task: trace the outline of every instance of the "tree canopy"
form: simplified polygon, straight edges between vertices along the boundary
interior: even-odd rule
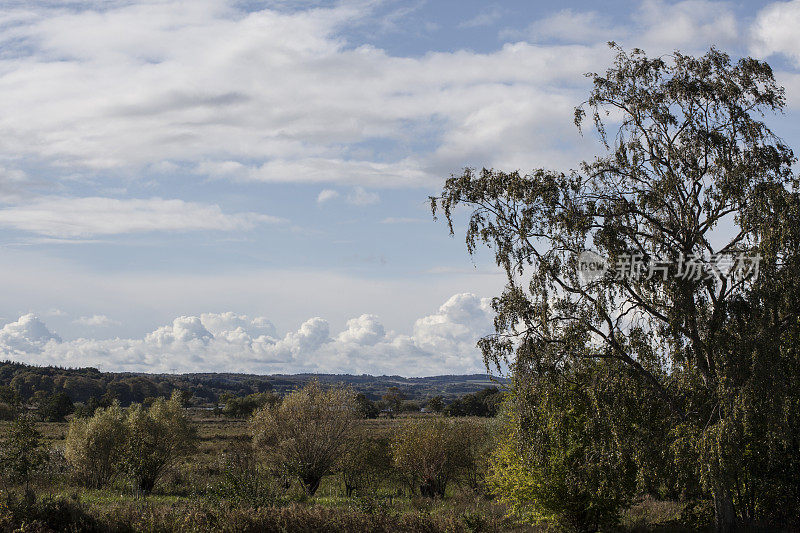
[[[493,302],[496,332],[480,341],[487,365],[509,364],[517,376],[574,376],[573,370],[588,361],[620,365],[632,378],[651,387],[653,400],[666,406],[663,422],[695,447],[683,451],[699,459],[695,476],[713,496],[718,526],[729,531],[738,521],[767,516],[773,506],[754,487],[774,483],[796,495],[798,480],[774,479],[780,469],[797,460],[797,403],[798,357],[794,342],[798,329],[798,255],[800,239],[800,200],[792,150],[762,122],[765,114],[782,111],[786,99],[768,64],[748,57],[735,62],[716,48],[699,58],[677,53],[652,59],[636,48],[629,53],[611,43],[618,55],[605,74],[593,74],[590,97],[574,111],[578,128],[590,120],[605,153],[569,171],[538,169],[528,173],[467,169],[447,180],[441,195],[431,199],[434,217],[442,211],[453,233],[453,210],[461,204],[473,208],[467,229],[467,248],[473,253],[480,244],[488,245],[507,275],[507,287]],[[758,448],[765,438],[780,444],[772,473],[738,455],[745,444]],[[605,275],[581,277],[580,262],[586,251],[593,251],[607,267]],[[757,414],[772,416],[773,430],[755,424]]]

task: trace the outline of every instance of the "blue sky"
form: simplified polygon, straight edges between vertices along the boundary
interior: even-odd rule
[[[591,134],[581,137],[572,124],[572,109],[587,96],[585,73],[609,66],[608,39],[658,55],[675,50],[700,54],[712,44],[732,54],[767,58],[787,90],[787,113],[769,121],[792,146],[800,137],[794,114],[800,105],[800,2],[618,1],[598,2],[346,1],[339,2],[194,0],[185,2],[104,0],[92,2],[3,2],[0,18],[0,357],[42,364],[91,365],[111,370],[395,373],[413,375],[482,371],[482,362],[473,344],[492,325],[488,298],[499,292],[504,279],[484,253],[471,260],[459,235],[450,239],[443,224],[431,222],[426,198],[440,188],[444,178],[466,166],[518,169],[575,167],[598,148]]]

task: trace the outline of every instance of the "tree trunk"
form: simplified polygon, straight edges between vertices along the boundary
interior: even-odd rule
[[[307,476],[302,479],[304,487],[308,496],[313,496],[316,492],[320,485],[322,478],[317,476]]]
[[[714,500],[716,529],[717,533],[733,533],[736,529],[736,517],[732,500],[728,491],[718,484],[713,493]]]

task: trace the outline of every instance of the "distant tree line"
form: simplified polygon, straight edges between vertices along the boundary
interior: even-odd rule
[[[97,409],[108,408],[116,401],[123,407],[137,403],[149,405],[157,398],[170,398],[177,390],[185,406],[207,406],[220,415],[233,418],[247,418],[260,407],[277,403],[282,395],[272,385],[267,376],[253,376],[241,375],[233,379],[224,375],[149,375],[102,372],[94,368],[73,369],[52,367],[37,367],[14,362],[0,362],[0,420],[13,420],[18,405],[23,405],[40,420],[52,422],[63,422],[71,413],[80,418],[91,417]],[[376,418],[382,413],[391,416],[424,410],[451,416],[494,416],[502,396],[497,387],[487,387],[479,391],[458,395],[451,392],[448,396],[421,394],[422,389],[412,387],[384,386],[380,378],[365,376],[343,376],[342,378],[356,381],[357,400],[362,418]],[[455,377],[427,378],[433,383],[450,383],[442,388],[452,391],[470,387]],[[302,381],[292,382],[288,376],[279,376],[276,381],[282,389],[290,383],[301,385]],[[310,376],[299,376],[295,379],[311,379]],[[399,379],[392,376],[389,382],[395,382]]]

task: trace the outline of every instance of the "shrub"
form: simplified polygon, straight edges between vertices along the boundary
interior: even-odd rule
[[[259,460],[251,442],[239,442],[225,452],[221,459],[222,482],[219,487],[219,495],[236,503],[241,503],[258,507],[265,506],[275,502],[277,498],[276,481],[265,468]]]
[[[418,488],[420,494],[427,497],[444,497],[448,483],[458,475],[469,462],[469,454],[463,442],[464,434],[458,422],[442,420],[431,421],[423,420],[408,423],[396,433],[391,445],[394,464],[401,476],[415,493]]]
[[[74,477],[81,483],[90,487],[98,488],[109,483],[118,472],[118,468],[124,449],[127,432],[124,413],[116,401],[111,407],[97,409],[91,418],[74,418],[70,422],[65,445],[65,456],[72,469]]]
[[[385,479],[391,474],[392,466],[392,460],[391,451],[388,439],[384,438],[371,438],[364,432],[360,432],[349,440],[339,463],[340,470],[347,497],[351,497],[355,494],[365,496],[374,494]]]
[[[180,394],[173,394],[170,400],[156,399],[150,408],[146,410],[141,404],[134,404],[127,411],[125,419],[126,441],[123,456],[124,469],[133,483],[135,489],[147,493],[151,491],[167,467],[171,466],[176,460],[192,451],[196,444],[197,430],[182,408]]]
[[[4,440],[0,452],[0,472],[6,481],[28,485],[33,477],[46,461],[47,454],[42,448],[41,437],[30,417],[26,415],[20,415],[13,423],[7,436]]]
[[[329,473],[343,450],[358,413],[354,392],[348,388],[323,389],[315,380],[287,395],[279,405],[265,406],[254,414],[251,424],[255,444],[264,450],[268,464],[278,471],[285,471],[299,478],[307,494],[312,495],[317,491],[322,477]]]
[[[624,418],[622,408],[616,413],[608,412],[607,407],[591,391],[578,385],[588,376],[571,375],[569,379],[551,379],[545,376],[525,387],[517,386],[505,408],[505,433],[492,459],[492,468],[489,481],[499,499],[510,506],[513,513],[537,523],[548,522],[569,530],[592,531],[617,524],[621,511],[632,503],[636,486],[636,470],[632,459],[623,446],[618,420]],[[600,377],[598,369],[592,367],[579,372]]]

